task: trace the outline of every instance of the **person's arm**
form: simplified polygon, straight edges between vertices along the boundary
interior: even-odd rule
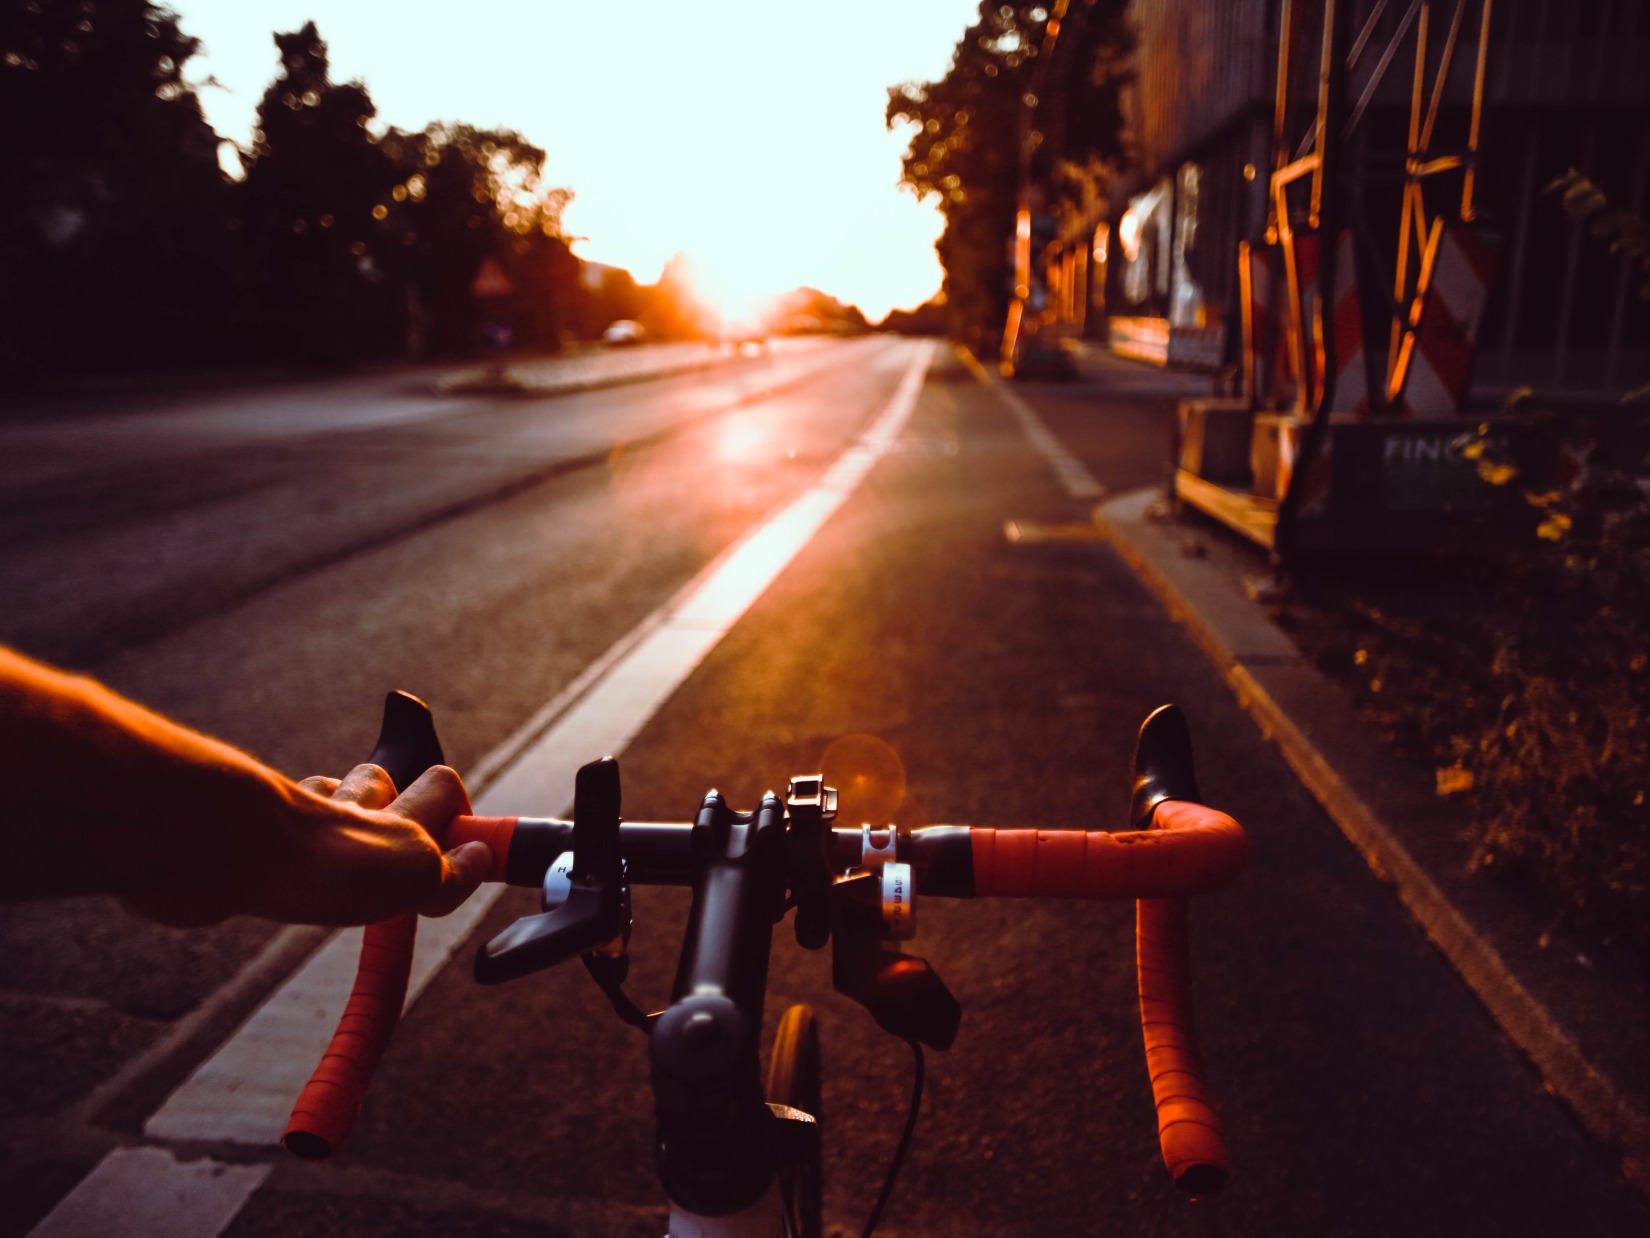
[[[435,766],[395,798],[387,777],[374,766],[358,766],[340,783],[318,778],[295,783],[234,748],[171,722],[85,678],[70,676],[0,648],[0,832],[6,859],[0,866],[0,898],[99,893],[117,895],[137,911],[172,924],[202,924],[245,913],[294,923],[363,924],[408,911],[446,915],[469,896],[490,864],[486,844],[470,843],[444,856],[437,839],[452,816],[470,811],[467,794],[453,770]]]

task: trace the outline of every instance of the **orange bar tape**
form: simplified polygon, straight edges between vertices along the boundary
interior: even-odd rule
[[[1165,801],[1157,807],[1152,830],[1111,833],[1101,831],[973,829],[971,835],[975,895],[989,897],[1160,898],[1202,893],[1230,882],[1242,868],[1247,855],[1247,838],[1232,817],[1189,801]]]
[[[325,1054],[296,1102],[281,1142],[288,1150],[305,1159],[324,1159],[343,1141],[359,1115],[371,1077],[397,1025],[405,999],[416,935],[417,915],[406,915],[366,927],[357,975],[343,1015]],[[485,879],[502,883],[506,878],[509,848],[519,818],[460,816],[451,821],[441,843],[447,851],[473,839],[488,843],[493,864]]]
[[[506,879],[508,859],[512,839],[519,817],[505,817],[455,816],[450,822],[441,841],[444,850],[452,850],[466,842],[479,840],[487,843],[492,854],[492,866],[484,880],[503,883]]]
[[[1215,1190],[1228,1179],[1230,1162],[1224,1135],[1204,1077],[1193,1018],[1187,896],[1212,890],[1233,880],[1246,862],[1248,846],[1243,829],[1228,815],[1189,801],[1164,801],[1155,810],[1152,829],[1122,833],[976,829],[971,833],[976,896],[1033,897],[1137,898],[1137,969],[1146,1063],[1154,1094],[1163,1159],[1178,1187],[1193,1196]]]
[[[1217,1189],[1228,1179],[1230,1160],[1222,1128],[1209,1096],[1195,1032],[1188,937],[1188,905],[1186,899],[1148,899],[1137,903],[1137,968],[1145,1056],[1158,1117],[1159,1139],[1164,1162],[1179,1188],[1196,1196]]]
[[[345,1138],[361,1111],[367,1086],[399,1020],[408,984],[418,916],[413,913],[370,925],[365,930],[357,977],[342,1018],[325,1054],[294,1106],[281,1144],[303,1159],[324,1159]]]

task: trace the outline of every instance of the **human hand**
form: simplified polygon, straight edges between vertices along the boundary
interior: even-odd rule
[[[387,774],[375,765],[360,765],[341,780],[316,776],[292,785],[270,821],[240,823],[196,837],[187,860],[173,869],[178,878],[128,895],[127,904],[142,914],[175,925],[211,924],[231,914],[252,914],[286,922],[337,925],[369,923],[412,911],[437,917],[453,911],[471,895],[492,865],[487,844],[473,841],[444,854],[438,840],[454,816],[471,812],[468,796],[457,773],[443,765],[430,768],[398,795]]]
[[[460,776],[448,766],[432,766],[398,795],[388,775],[377,765],[362,764],[340,780],[314,775],[297,785],[336,804],[352,804],[366,811],[375,828],[368,834],[355,825],[336,832],[329,866],[339,870],[342,909],[365,897],[383,897],[394,905],[383,915],[363,915],[348,922],[370,922],[407,911],[433,917],[446,916],[469,899],[491,868],[492,856],[486,842],[470,841],[446,853],[439,844],[453,818],[473,811]],[[360,872],[344,878],[343,870],[356,865]],[[440,862],[432,871],[431,858]]]

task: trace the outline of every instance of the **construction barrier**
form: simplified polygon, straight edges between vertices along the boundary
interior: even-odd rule
[[[1470,377],[1470,365],[1489,285],[1498,264],[1499,250],[1470,224],[1444,226],[1423,292],[1421,313],[1397,391],[1389,392],[1405,416],[1444,416],[1458,413],[1464,402]]]
[[[1334,332],[1336,379],[1332,400],[1325,411],[1367,417],[1371,411],[1365,353],[1362,313],[1357,280],[1353,238],[1350,230],[1343,230],[1338,236],[1333,304],[1327,325],[1319,313],[1319,237],[1315,234],[1299,234],[1293,237],[1302,320],[1306,333],[1299,355],[1304,355],[1311,404],[1315,407],[1321,395],[1326,355],[1322,343],[1325,330]]]
[[[1162,366],[1209,370],[1217,369],[1222,365],[1225,335],[1222,326],[1171,326],[1168,319],[1156,317],[1121,318],[1113,316],[1108,323],[1110,349],[1114,354]]]

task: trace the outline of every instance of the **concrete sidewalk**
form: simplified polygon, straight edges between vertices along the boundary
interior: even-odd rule
[[[1300,778],[1482,1001],[1490,1015],[1539,1071],[1546,1089],[1566,1103],[1591,1135],[1620,1158],[1621,1171],[1642,1195],[1650,1197],[1650,984],[1626,964],[1592,958],[1581,943],[1567,940],[1506,889],[1466,870],[1459,841],[1461,821],[1452,803],[1437,796],[1431,773],[1399,762],[1355,711],[1345,691],[1305,660],[1255,596],[1266,567],[1251,548],[1212,526],[1169,514],[1164,496],[1154,488],[1113,499],[1094,509],[1096,527],[1193,637],[1267,737],[1273,740]]]
[[[529,397],[557,396],[720,368],[749,358],[771,355],[766,351],[743,352],[692,341],[613,349],[583,344],[554,355],[520,355],[505,360],[502,383],[491,376],[487,365],[436,360],[367,360],[333,373],[273,364],[217,370],[139,372],[104,375],[53,377],[26,393],[8,393],[0,402],[0,416],[25,417],[69,403],[291,387],[319,382],[382,379],[403,380],[408,391],[439,396],[490,395]],[[768,346],[782,355],[797,352],[807,341],[782,340]]]
[[[437,395],[491,394],[530,397],[560,395],[661,378],[718,367],[736,359],[739,354],[695,342],[638,346],[624,349],[588,349],[540,359],[512,359],[504,362],[498,376],[486,366],[471,366],[438,376],[432,386]]]
[[[486,366],[473,366],[444,374],[433,383],[438,395],[493,395],[535,398],[566,395],[722,368],[742,362],[809,351],[827,337],[778,338],[759,348],[731,348],[699,341],[642,345],[619,349],[597,347],[546,358],[510,360],[503,365],[502,378],[493,375]]]

